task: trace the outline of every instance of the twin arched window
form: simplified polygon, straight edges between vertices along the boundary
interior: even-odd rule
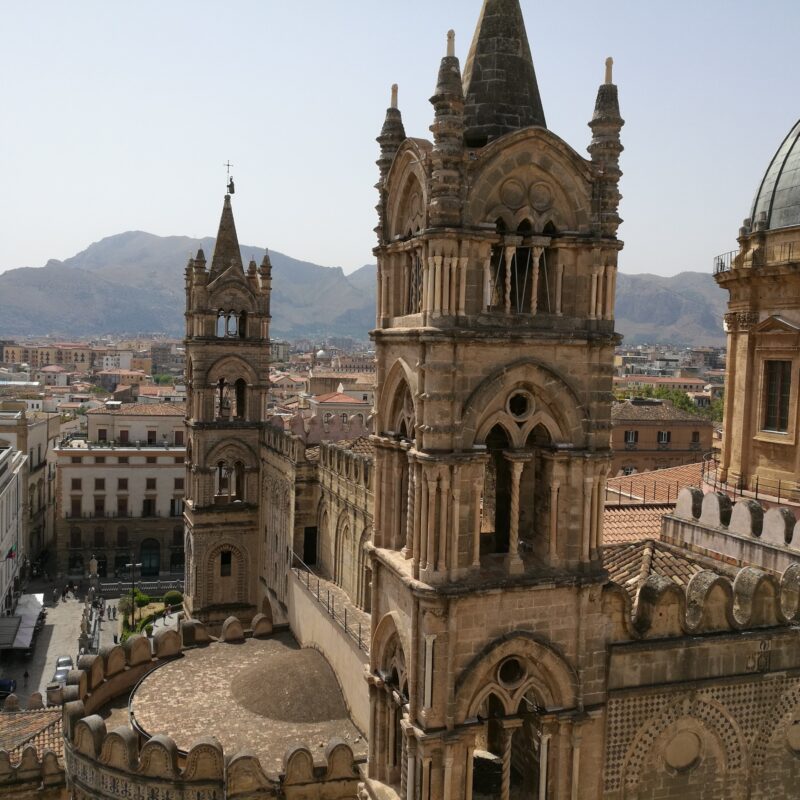
[[[238,501],[243,502],[245,498],[245,466],[240,460],[232,464],[224,461],[218,461],[215,473],[215,502],[218,506]]]
[[[219,420],[246,420],[247,382],[243,379],[238,379],[232,384],[223,377],[216,383],[215,398],[215,418]]]
[[[216,333],[217,338],[232,337],[247,338],[247,312],[243,311],[239,312],[231,310],[228,311],[220,309],[217,314]]]

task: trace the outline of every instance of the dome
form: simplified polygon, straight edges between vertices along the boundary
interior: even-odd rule
[[[779,147],[768,168],[756,195],[751,212],[751,223],[754,229],[759,223],[760,216],[764,213],[766,221],[766,229],[771,229],[800,226],[800,132],[800,121],[798,121]]]
[[[327,357],[327,353],[324,349],[320,349],[316,354],[317,359],[318,358],[323,358]]]

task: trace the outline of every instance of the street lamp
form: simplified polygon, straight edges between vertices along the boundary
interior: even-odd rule
[[[132,620],[135,627],[135,612],[136,608],[135,597],[135,569],[143,567],[141,562],[137,563],[134,560],[134,554],[131,550],[131,563],[125,564],[126,568],[130,568],[131,572],[131,582],[132,586],[131,590],[132,610]]]

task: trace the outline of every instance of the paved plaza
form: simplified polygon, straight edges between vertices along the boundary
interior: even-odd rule
[[[0,677],[16,679],[17,685],[16,694],[23,709],[27,707],[28,699],[31,694],[38,691],[46,703],[46,691],[54,673],[57,657],[70,655],[77,666],[80,625],[86,594],[79,591],[78,595],[68,593],[65,601],[60,600],[62,585],[51,581],[37,580],[29,583],[25,590],[25,594],[43,594],[47,615],[44,626],[35,639],[30,656],[26,657],[22,652],[5,651],[0,654]],[[108,620],[108,611],[116,605],[117,599],[108,599],[106,603],[106,615],[100,623],[100,647],[113,646],[115,635],[119,635],[121,624],[121,614],[114,620]],[[166,627],[177,627],[178,615],[173,613],[168,620],[159,620],[154,627],[154,631]],[[58,588],[58,600],[54,603],[53,591]],[[23,676],[27,669],[28,675],[27,682]]]

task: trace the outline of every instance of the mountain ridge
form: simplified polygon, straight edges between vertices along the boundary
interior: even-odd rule
[[[129,231],[105,237],[65,260],[50,259],[43,267],[23,267],[0,273],[0,336],[31,336],[50,335],[66,337],[112,334],[159,333],[180,337],[183,331],[184,295],[184,265],[201,247],[210,260],[214,244],[213,237],[159,236],[142,231]],[[324,267],[270,250],[273,267],[272,331],[275,338],[323,338],[334,334],[366,339],[375,319],[375,265],[365,265],[346,276],[341,267]],[[629,343],[722,344],[724,340],[721,321],[727,299],[710,274],[688,271],[672,277],[619,272],[617,290],[617,327]],[[259,263],[266,247],[246,245],[240,248],[245,265],[253,257]]]

